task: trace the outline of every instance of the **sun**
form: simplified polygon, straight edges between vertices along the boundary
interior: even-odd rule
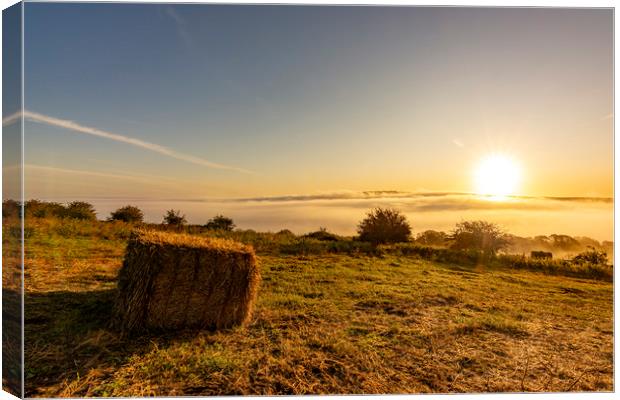
[[[511,157],[501,154],[491,154],[482,159],[476,168],[474,175],[476,190],[477,194],[500,199],[514,194],[517,188],[521,178],[521,172],[519,166]]]

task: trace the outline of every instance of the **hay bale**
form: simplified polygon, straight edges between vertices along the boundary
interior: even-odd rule
[[[250,319],[260,280],[260,275],[253,248],[230,240],[210,238],[164,232],[137,230],[130,237],[122,267],[119,274],[115,324],[124,332],[134,332],[146,329],[176,329],[186,327],[213,329],[226,328],[247,323]]]

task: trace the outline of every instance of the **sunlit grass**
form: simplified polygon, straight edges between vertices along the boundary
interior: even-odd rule
[[[108,227],[92,228],[91,235],[61,233],[53,225],[34,226],[27,255],[26,308],[26,390],[28,396],[120,396],[260,394],[464,392],[513,391],[612,390],[613,340],[613,287],[611,283],[549,275],[530,271],[450,262],[439,263],[404,254],[308,254],[280,255],[272,251],[258,252],[263,278],[252,323],[245,329],[214,332],[183,331],[124,340],[108,324],[125,243],[123,234],[111,234]]]

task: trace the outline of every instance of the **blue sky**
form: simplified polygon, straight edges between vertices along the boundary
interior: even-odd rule
[[[29,121],[26,125],[26,163],[49,168],[39,179],[36,196],[65,197],[107,193],[111,196],[157,195],[173,191],[177,197],[234,197],[329,192],[345,190],[421,190],[472,191],[471,171],[485,154],[501,151],[520,161],[525,176],[520,195],[610,196],[612,192],[612,15],[610,10],[344,7],[86,4],[26,3],[25,108],[31,112],[158,145],[182,154],[254,173],[206,167],[113,140],[79,133],[61,126]],[[112,186],[101,178],[105,175],[130,176]],[[135,179],[149,180],[149,190]]]

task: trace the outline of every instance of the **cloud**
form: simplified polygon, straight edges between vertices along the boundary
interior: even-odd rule
[[[609,203],[613,203],[613,198],[605,197],[556,197],[548,196],[542,198],[545,199],[557,201],[578,202],[596,202]]]
[[[7,126],[12,124],[16,122],[21,119],[22,115],[21,111],[18,111],[14,113],[7,116],[2,119],[2,127]]]
[[[367,192],[336,192],[329,194],[296,195],[229,199],[222,199],[216,200],[222,202],[252,203],[282,207],[297,207],[305,204],[311,206],[355,209],[353,208],[366,209],[376,207],[395,207],[405,212],[429,212],[452,211],[485,210],[549,210],[572,209],[586,206],[606,208],[613,203],[613,199],[604,197],[597,198],[587,197],[538,197],[516,196],[509,197],[504,201],[495,201],[469,193],[447,192],[423,192],[369,191]],[[214,200],[205,200],[205,202],[216,201]]]
[[[27,171],[32,170],[55,173],[59,173],[77,175],[83,175],[95,177],[99,177],[117,179],[122,179],[134,181],[151,183],[161,179],[160,177],[137,176],[133,175],[119,174],[83,170],[79,170],[46,166],[31,164],[24,164],[24,169]]]
[[[23,114],[24,118],[35,122],[62,128],[80,133],[99,137],[128,144],[186,162],[205,167],[217,169],[226,170],[249,174],[254,174],[254,172],[246,169],[212,162],[202,158],[176,151],[167,147],[127,136],[79,124],[73,121],[61,119],[25,110]],[[22,113],[15,113],[3,119],[3,126],[11,124],[19,120]]]
[[[457,139],[453,139],[452,142],[452,143],[458,147],[462,147],[461,148],[465,146],[463,142]]]
[[[178,13],[174,7],[166,7],[165,10],[166,14],[171,17],[174,21],[176,25],[177,31],[179,35],[185,44],[190,50],[194,48],[194,42],[192,37],[187,29],[187,23],[185,19]]]

